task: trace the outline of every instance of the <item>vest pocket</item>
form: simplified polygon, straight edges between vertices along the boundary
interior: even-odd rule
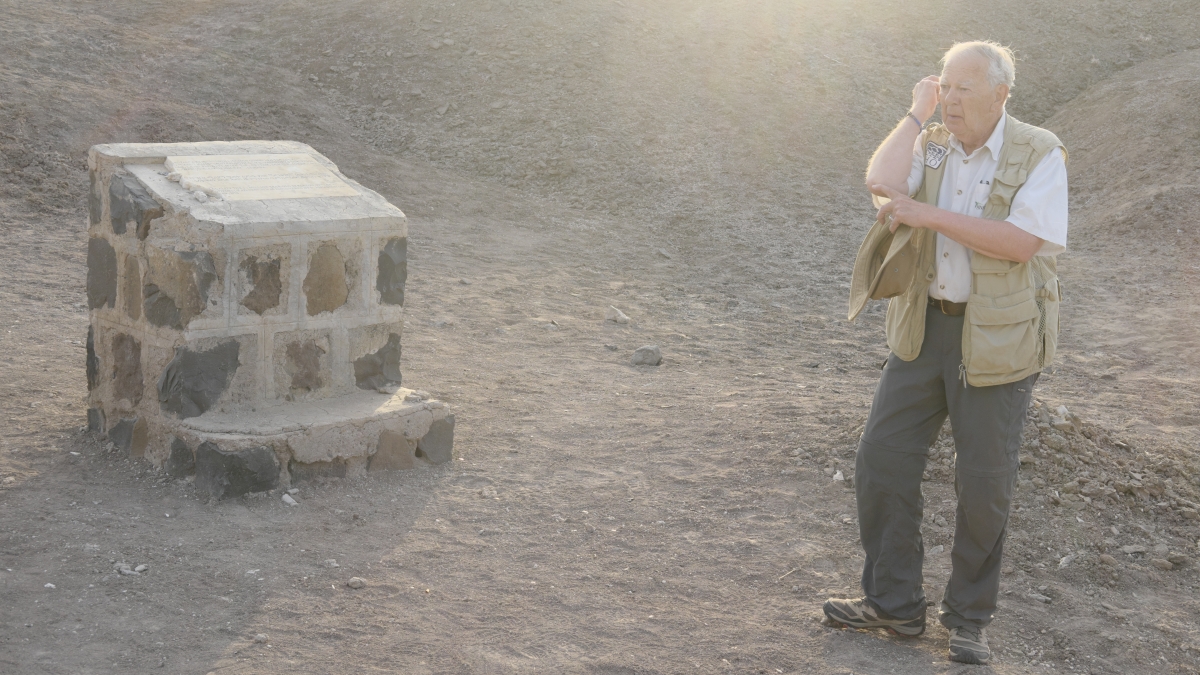
[[[1058,277],[1055,277],[1046,282],[1044,286],[1036,291],[1036,301],[1041,312],[1040,328],[1043,336],[1042,353],[1039,365],[1043,368],[1051,364],[1056,353],[1057,337],[1059,326],[1059,310],[1061,297]]]
[[[975,294],[969,297],[967,312],[969,348],[963,355],[968,375],[1008,375],[1024,371],[1036,363],[1039,354],[1038,331],[1041,315],[1031,288],[1010,295],[996,298]]]

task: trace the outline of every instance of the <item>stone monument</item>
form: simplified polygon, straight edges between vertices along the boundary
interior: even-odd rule
[[[359,474],[379,469],[408,469],[451,459],[454,418],[446,405],[401,385],[400,359],[408,227],[403,213],[379,195],[341,174],[335,165],[310,147],[296,142],[245,141],[160,144],[114,144],[91,147],[87,292],[90,320],[87,342],[88,424],[131,457],[142,457],[176,477],[195,473],[197,486],[215,498],[268,490],[310,476]]]

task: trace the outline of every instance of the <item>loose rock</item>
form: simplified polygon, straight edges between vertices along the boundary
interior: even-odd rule
[[[282,502],[288,506],[298,506],[298,502],[289,494],[284,494],[281,499]]]
[[[1167,560],[1163,559],[1156,559],[1150,559],[1150,564],[1159,569],[1166,571],[1170,571],[1175,568],[1174,564]]]
[[[269,638],[267,634],[260,633],[256,634],[253,641],[257,644],[263,644],[267,643]]]
[[[613,306],[610,306],[605,314],[605,320],[619,324],[628,324],[630,321],[629,317],[620,310]]]
[[[648,345],[637,349],[632,356],[632,364],[636,366],[641,365],[656,366],[660,365],[662,358],[662,354],[660,348],[654,345]]]
[[[353,589],[360,589],[366,586],[366,582],[364,579],[357,577],[351,577],[346,585]]]
[[[1117,560],[1112,556],[1107,554],[1103,554],[1099,556],[1100,562],[1111,567],[1117,567]]]

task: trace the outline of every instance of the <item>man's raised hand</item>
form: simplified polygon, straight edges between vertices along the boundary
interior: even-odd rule
[[[931,75],[918,82],[914,87],[912,95],[913,101],[911,111],[922,123],[928,122],[936,110],[940,91],[940,80],[938,76]]]

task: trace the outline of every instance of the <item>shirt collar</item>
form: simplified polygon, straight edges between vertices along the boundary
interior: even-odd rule
[[[983,146],[988,149],[994,161],[998,161],[1001,148],[1003,143],[1007,117],[1007,113],[1003,112],[1001,118],[990,136]],[[950,140],[951,147],[964,155],[966,154],[959,140],[951,133]]]

